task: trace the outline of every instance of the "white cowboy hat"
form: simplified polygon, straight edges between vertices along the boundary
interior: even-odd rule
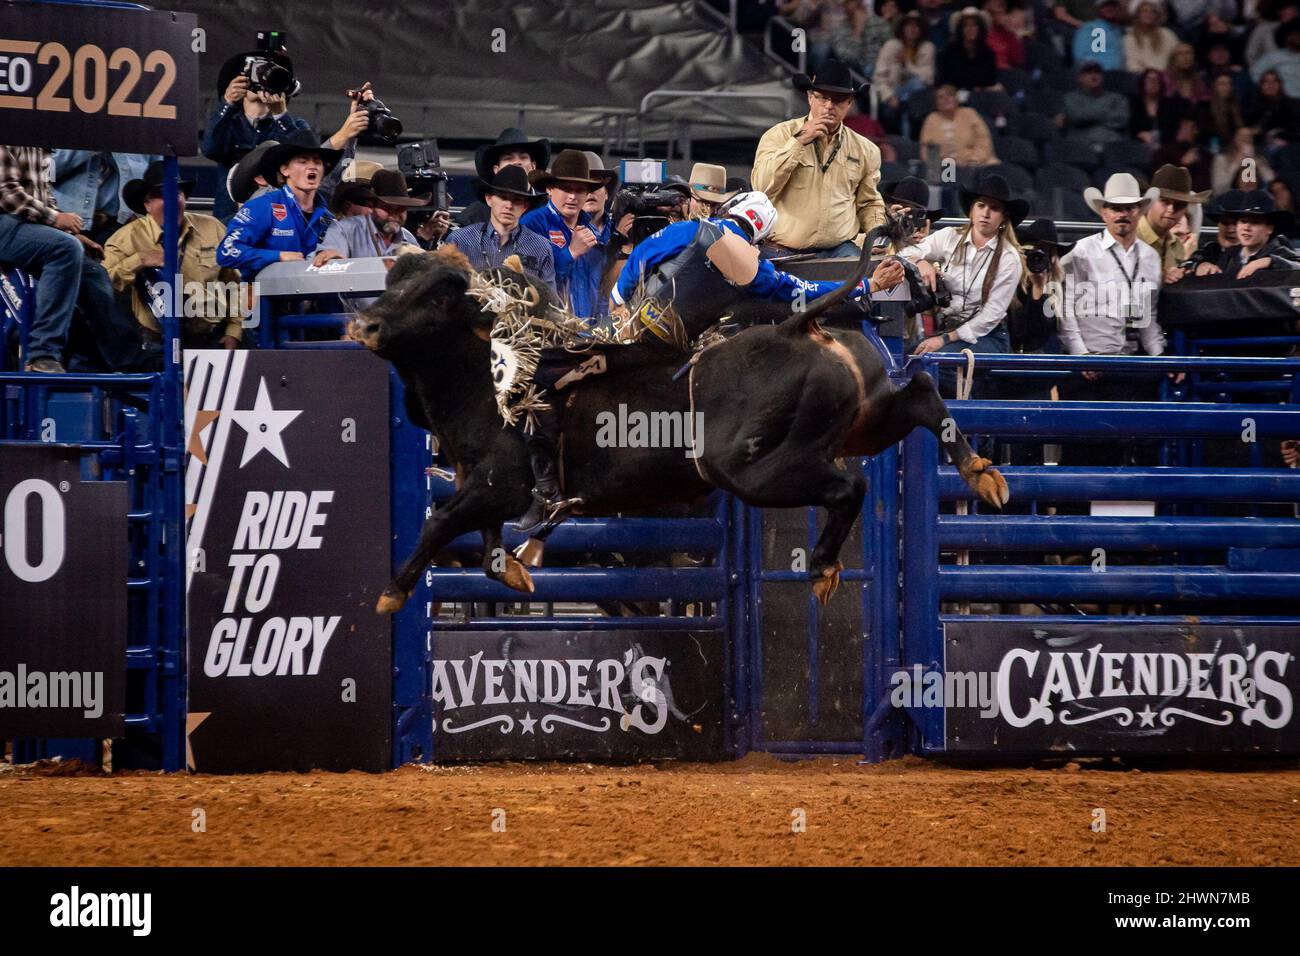
[[[1117,205],[1140,204],[1143,211],[1159,196],[1159,189],[1152,187],[1143,192],[1136,178],[1128,173],[1116,173],[1106,180],[1104,192],[1092,187],[1085,188],[1083,198],[1092,210],[1100,215],[1103,205],[1108,203]]]
[[[1128,7],[1130,16],[1135,17],[1142,6],[1148,4],[1156,8],[1163,18],[1167,16],[1167,10],[1165,0],[1130,0]]]

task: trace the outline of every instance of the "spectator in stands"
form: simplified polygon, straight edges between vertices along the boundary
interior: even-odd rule
[[[859,232],[866,232],[885,221],[885,207],[876,189],[880,176],[880,151],[873,143],[843,125],[859,89],[845,65],[831,59],[812,77],[800,73],[793,78],[793,86],[808,97],[809,114],[777,124],[765,132],[758,145],[751,177],[755,190],[765,193],[779,212],[779,219],[762,251],[766,256],[810,251],[822,257],[857,256],[860,251],[853,241]]]
[[[1129,122],[1129,104],[1122,94],[1104,89],[1102,67],[1095,61],[1087,60],[1080,65],[1077,76],[1077,89],[1069,92],[1064,96],[1063,113],[1057,117],[1057,124],[1066,128],[1068,136],[1094,144],[1113,142],[1122,138]]]
[[[0,146],[0,260],[38,276],[32,322],[29,328],[24,369],[29,372],[60,373],[74,313],[80,299],[86,306],[84,314],[93,327],[110,320],[114,310],[112,286],[105,271],[86,254],[102,249],[80,233],[85,224],[79,215],[60,211],[50,187],[53,152],[36,147]]]
[[[1245,62],[1253,64],[1277,48],[1275,33],[1280,24],[1295,18],[1300,11],[1300,5],[1294,0],[1263,0],[1258,6],[1260,18],[1251,31],[1245,50]]]
[[[939,56],[936,69],[938,82],[965,90],[1000,89],[995,56],[986,39],[990,20],[987,13],[969,5],[950,16],[950,40]]]
[[[1207,120],[1206,132],[1225,146],[1232,141],[1237,131],[1246,125],[1238,100],[1236,91],[1231,73],[1224,71],[1214,75],[1211,85],[1211,95],[1206,112]]]
[[[531,184],[546,190],[549,200],[546,204],[523,215],[520,221],[523,228],[549,239],[552,245],[557,293],[567,301],[574,314],[584,318],[596,318],[601,304],[596,302],[604,260],[590,217],[582,208],[589,194],[605,181],[592,175],[586,157],[578,150],[563,150],[553,160],[549,171],[536,171],[530,175]]]
[[[343,152],[319,144],[311,130],[297,130],[279,145],[267,151],[260,167],[263,178],[277,185],[275,189],[245,203],[231,221],[217,256],[220,265],[238,269],[243,280],[250,280],[264,267],[278,261],[303,261],[316,250],[334,219],[318,194],[322,180],[340,161]]]
[[[825,22],[827,8],[832,5],[833,0],[775,0],[776,14],[785,19],[793,29],[803,29],[807,53],[807,62],[814,69],[825,60],[829,52],[829,43],[826,37],[827,30]],[[786,50],[779,51],[783,57],[788,52],[793,53],[787,40]]]
[[[1173,123],[1178,101],[1165,94],[1165,82],[1163,72],[1148,68],[1141,76],[1138,93],[1130,99],[1129,123],[1128,130],[1131,136],[1150,146],[1155,146],[1162,129],[1167,128]]]
[[[1166,17],[1166,8],[1163,0],[1133,0],[1129,7],[1133,19],[1124,38],[1125,67],[1129,72],[1162,71],[1167,69],[1171,54],[1179,42],[1177,35],[1165,25]]]
[[[1083,192],[1085,201],[1104,221],[1106,230],[1084,237],[1061,262],[1072,277],[1059,326],[1062,345],[1068,354],[1118,354],[1136,351],[1136,345],[1129,341],[1128,332],[1135,330],[1142,349],[1151,356],[1164,353],[1165,340],[1156,318],[1156,300],[1161,282],[1160,256],[1150,245],[1137,239],[1138,222],[1160,191],[1154,187],[1144,193],[1134,176],[1120,172],[1108,178],[1103,192],[1091,186]],[[1098,373],[1082,373],[1087,381],[1094,382],[1100,377]]]
[[[1286,181],[1278,177],[1271,180],[1267,187],[1270,194],[1274,197],[1275,205],[1278,210],[1294,214],[1296,212],[1292,190]]]
[[[182,179],[178,198],[179,230],[179,270],[183,279],[184,306],[179,318],[182,345],[186,348],[237,348],[242,337],[240,299],[232,284],[239,282],[238,272],[217,265],[216,252],[226,230],[222,223],[212,216],[186,211],[186,203],[194,182]],[[115,232],[106,240],[104,266],[117,292],[129,292],[133,314],[149,342],[161,343],[161,308],[156,311],[151,286],[163,280],[164,256],[162,245],[164,217],[163,181],[164,164],[159,161],[150,164],[140,177],[127,182],[122,189],[124,205],[139,216]],[[168,284],[162,283],[163,296],[167,294]]]
[[[1252,129],[1270,145],[1286,144],[1300,139],[1300,101],[1286,94],[1280,75],[1276,70],[1266,70],[1259,74],[1257,90],[1245,117]]]
[[[1202,261],[1196,267],[1195,276],[1221,274],[1228,278],[1245,279],[1264,269],[1300,269],[1300,256],[1276,235],[1293,227],[1294,219],[1291,214],[1277,210],[1272,195],[1261,189],[1246,191],[1233,191],[1222,197],[1222,211],[1236,220],[1236,244],[1224,248],[1216,261]]]
[[[987,35],[987,42],[994,55],[996,68],[1000,71],[1013,68],[1020,69],[1025,68],[1026,56],[1023,41],[1012,25],[1006,0],[984,0],[983,9],[990,19],[990,25]]]
[[[475,167],[479,182],[490,181],[493,175],[506,165],[517,165],[529,174],[537,170],[544,170],[549,162],[551,147],[548,139],[529,140],[524,132],[516,128],[507,128],[501,132],[495,142],[477,147],[475,154]],[[489,210],[482,200],[478,200],[465,207],[455,220],[459,226],[489,221]]]
[[[1057,331],[1057,318],[1061,313],[1065,276],[1060,260],[1073,249],[1075,243],[1060,243],[1055,225],[1051,219],[1040,219],[1016,231],[1017,239],[1027,254],[1026,269],[1008,316],[1008,330],[1013,351],[1023,353],[1060,353],[1061,349]]]
[[[85,224],[84,234],[100,245],[121,226],[134,217],[122,199],[121,192],[126,183],[139,178],[153,159],[158,158],[143,154],[77,149],[59,149],[54,151],[54,177],[53,192],[59,209],[80,216]]]
[[[1066,25],[1071,36],[1084,22],[1094,19],[1096,15],[1096,8],[1094,0],[1065,0],[1065,2],[1055,3],[1052,7],[1052,15],[1057,21]]]
[[[951,0],[917,0],[916,9],[923,17],[927,26],[926,37],[938,51],[944,49],[951,38],[950,17],[953,7]]]
[[[692,168],[688,181],[691,191],[689,218],[694,219],[710,218],[715,215],[718,207],[735,195],[737,191],[728,191],[727,184],[726,168],[720,165],[697,163]]]
[[[1220,18],[1230,21],[1237,19],[1237,0],[1169,0],[1178,27],[1184,35],[1194,35],[1211,14],[1217,14]]]
[[[1271,70],[1278,74],[1286,95],[1293,97],[1300,96],[1300,18],[1294,18],[1279,25],[1275,33],[1276,49],[1251,65],[1251,74],[1257,83],[1261,83],[1263,74]]]
[[[1191,172],[1194,188],[1198,190],[1210,189],[1211,185],[1211,153],[1199,144],[1199,124],[1194,110],[1185,107],[1172,131],[1168,128],[1162,131],[1162,143],[1153,156],[1153,168],[1168,164],[1188,168]]]
[[[501,268],[509,256],[518,255],[525,272],[555,290],[555,268],[551,242],[536,233],[522,227],[519,221],[530,208],[546,198],[529,184],[528,176],[518,165],[504,165],[487,180],[477,180],[475,190],[489,210],[489,221],[461,227],[452,233],[448,242],[466,255],[475,269]]]
[[[915,245],[904,248],[899,254],[916,262],[926,285],[934,289],[939,272],[933,264],[939,263],[951,296],[951,304],[936,315],[944,330],[915,344],[914,355],[937,351],[958,351],[968,348],[977,353],[1007,353],[1010,349],[1005,317],[1024,270],[1024,258],[1013,232],[1028,210],[1028,201],[1013,198],[1005,179],[992,173],[977,178],[972,189],[960,188],[960,205],[970,220],[967,226],[941,228]]]
[[[1210,195],[1209,191],[1197,192],[1192,191],[1191,173],[1184,167],[1163,164],[1152,177],[1152,186],[1156,194],[1137,224],[1137,237],[1152,247],[1160,258],[1162,281],[1167,284],[1180,280],[1184,276],[1180,265],[1186,258],[1181,243],[1173,234],[1173,229],[1179,219],[1186,215],[1189,206],[1203,204]]]
[[[1186,43],[1179,43],[1170,56],[1169,66],[1166,72],[1167,88],[1172,95],[1182,98],[1194,104],[1205,102],[1209,97],[1209,88],[1197,64],[1193,47]]]
[[[1216,196],[1232,189],[1255,189],[1262,183],[1274,180],[1275,174],[1267,159],[1257,152],[1253,129],[1243,125],[1233,135],[1227,147],[1213,157],[1211,188]]]
[[[886,42],[882,47],[872,75],[872,85],[878,96],[884,116],[897,118],[908,98],[919,90],[928,89],[934,82],[935,60],[935,47],[925,36],[925,22],[920,13],[913,11],[905,15],[899,20],[896,37]]]
[[[1215,12],[1211,12],[1207,17],[1200,31],[1196,44],[1198,59],[1212,66],[1224,66],[1241,61],[1244,44],[1244,28],[1230,22],[1233,17],[1225,19]],[[1210,53],[1217,48],[1222,48],[1224,55],[1223,60],[1212,60]]]
[[[1099,0],[1096,5],[1096,18],[1083,22],[1075,32],[1071,48],[1075,64],[1090,61],[1098,63],[1103,70],[1120,71],[1126,69],[1125,32],[1122,22],[1122,8],[1119,0]]]
[[[892,24],[873,10],[873,0],[844,0],[842,7],[845,16],[829,33],[831,54],[870,80],[881,47],[893,36]],[[896,5],[896,0],[882,0],[882,3],[892,3]]]
[[[368,257],[393,257],[401,245],[419,246],[417,238],[404,227],[409,209],[427,207],[432,199],[430,195],[412,196],[404,176],[400,171],[380,168],[365,184],[351,184],[347,201],[366,209],[367,215],[351,215],[334,221],[329,227],[313,258],[313,264],[319,267],[332,260]]]
[[[978,166],[998,163],[990,132],[983,118],[972,108],[958,106],[957,89],[950,85],[943,85],[935,91],[935,109],[924,121],[918,140],[924,156],[930,148],[937,149],[940,159],[953,159],[958,166]]]

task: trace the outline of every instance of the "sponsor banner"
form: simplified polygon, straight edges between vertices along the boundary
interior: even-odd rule
[[[707,759],[724,757],[723,721],[725,702],[723,639],[721,632],[599,631],[478,632],[438,631],[434,636],[430,671],[434,712],[434,756],[440,760],[553,759],[636,760],[655,758]]]
[[[391,624],[372,610],[390,570],[389,527],[388,371],[365,352],[261,352],[204,350],[185,352],[187,457],[186,479],[189,700],[189,758],[192,768],[206,772],[326,769],[384,770],[390,762],[391,706]]]
[[[0,450],[0,737],[121,737],[124,733],[127,638],[128,493],[124,482],[80,481],[80,451],[76,446],[10,444]]]
[[[1300,691],[1300,673],[1295,654],[1300,638],[1295,629],[1278,626],[1128,625],[1092,624],[1040,626],[1028,619],[1023,622],[952,622],[944,625],[945,669],[948,673],[987,674],[993,706],[950,706],[945,709],[945,737],[948,749],[958,751],[1201,752],[1300,751],[1300,726],[1293,710]]]
[[[5,3],[0,21],[0,124],[5,144],[191,156],[197,153],[196,129],[200,127],[197,50],[202,45],[195,14],[106,7],[78,4],[74,9],[63,3]]]

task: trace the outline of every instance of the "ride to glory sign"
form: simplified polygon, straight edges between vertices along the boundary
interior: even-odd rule
[[[185,375],[189,759],[194,770],[223,773],[268,770],[383,770],[390,762],[392,675],[390,621],[373,610],[390,568],[388,371],[365,352],[263,352],[205,350],[185,352]]]
[[[197,56],[204,44],[195,15],[138,9],[0,0],[0,128],[6,145],[82,147],[138,153],[193,155],[197,152],[198,105]]]

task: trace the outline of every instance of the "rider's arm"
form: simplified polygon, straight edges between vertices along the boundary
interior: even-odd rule
[[[835,282],[821,282],[801,279],[790,274],[776,270],[769,260],[761,259],[757,273],[753,281],[746,289],[755,296],[771,301],[794,302],[801,299],[808,302],[837,289],[842,284]],[[857,284],[850,298],[856,298],[865,293],[867,288],[866,280]]]

